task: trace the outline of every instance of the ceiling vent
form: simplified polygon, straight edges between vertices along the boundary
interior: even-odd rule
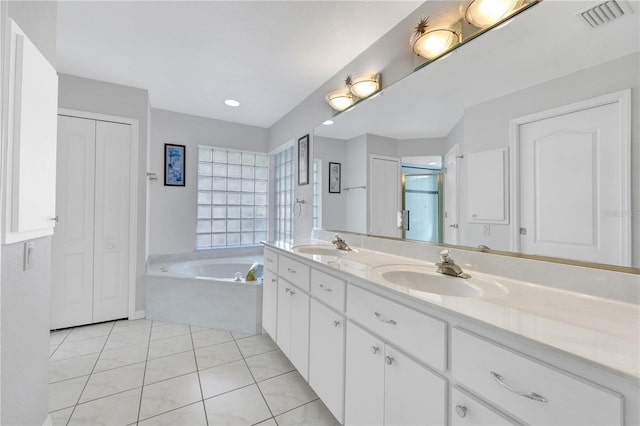
[[[580,12],[577,14],[586,25],[590,28],[596,28],[620,18],[631,14],[632,10],[624,0],[607,0]]]

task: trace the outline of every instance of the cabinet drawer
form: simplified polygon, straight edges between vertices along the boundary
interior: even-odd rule
[[[307,266],[297,261],[285,256],[280,255],[278,261],[278,275],[283,278],[294,284],[303,290],[309,293],[309,276],[310,268]]]
[[[270,270],[275,273],[278,273],[278,254],[274,251],[265,247],[263,251],[264,263],[265,268]]]
[[[345,297],[345,281],[332,276],[314,269],[311,269],[311,294],[342,313],[344,311]]]
[[[562,424],[617,425],[622,424],[622,397],[597,385],[586,382],[485,340],[458,329],[452,329],[452,371],[454,379],[503,410],[529,424],[536,425]]]
[[[508,420],[472,397],[454,387],[451,394],[451,410],[450,417],[452,426],[462,426],[466,425],[481,426],[496,426],[517,425],[518,423]]]
[[[424,362],[441,371],[446,370],[446,322],[431,317],[376,295],[353,285],[348,285],[347,311],[353,319],[382,337],[387,341],[403,349]]]

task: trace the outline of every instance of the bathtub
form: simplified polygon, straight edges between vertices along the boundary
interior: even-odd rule
[[[202,326],[252,334],[261,334],[262,300],[262,280],[246,282],[244,277],[252,264],[256,262],[262,263],[262,256],[235,256],[206,259],[155,262],[149,265],[145,278],[145,315],[148,319]],[[236,273],[241,273],[242,279],[236,280]]]

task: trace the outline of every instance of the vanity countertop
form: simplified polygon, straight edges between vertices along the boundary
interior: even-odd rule
[[[405,296],[500,328],[561,350],[623,373],[634,378],[640,378],[640,306],[613,300],[473,271],[465,269],[467,273],[482,280],[495,283],[504,290],[497,295],[485,295],[478,297],[465,297],[449,296],[425,292],[393,284],[381,278],[377,270],[384,265],[399,265],[399,269],[412,266],[436,270],[435,263],[423,262],[413,259],[361,248],[337,256],[297,253],[293,249],[303,244],[292,245],[280,242],[264,242],[266,246],[325,265],[336,270],[363,279],[372,284],[385,287]],[[326,241],[309,240],[304,244],[328,246]]]

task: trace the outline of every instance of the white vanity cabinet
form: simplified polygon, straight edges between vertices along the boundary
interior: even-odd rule
[[[262,326],[265,331],[275,340],[277,339],[277,330],[276,326],[277,322],[277,306],[278,284],[277,274],[265,267],[263,275]]]
[[[310,338],[309,361],[309,383],[338,421],[343,422],[344,414],[344,379],[345,319],[343,315],[336,312],[315,299],[311,299],[310,306]]]
[[[345,403],[345,425],[442,425],[446,423],[446,381],[400,351],[382,341],[353,323],[349,321],[347,328]]]
[[[308,289],[309,277],[309,267],[285,256],[279,256],[278,261],[279,268],[278,279],[276,327],[276,342],[281,349],[304,378],[308,380],[309,331],[309,296],[301,287]],[[290,280],[295,280],[300,286],[294,285]]]

